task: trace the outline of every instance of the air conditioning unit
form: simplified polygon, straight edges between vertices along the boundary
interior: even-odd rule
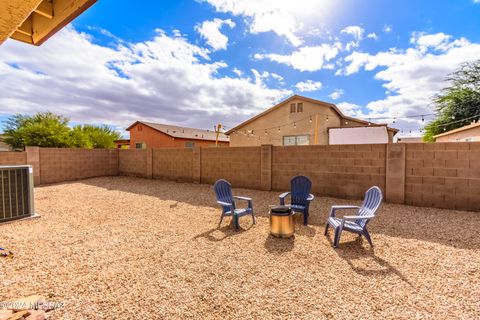
[[[28,165],[18,165],[14,166],[0,166],[0,222],[2,222],[34,216],[33,170],[32,166]]]

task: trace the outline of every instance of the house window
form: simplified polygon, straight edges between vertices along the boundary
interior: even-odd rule
[[[298,103],[297,106],[297,112],[303,112],[303,103]]]
[[[187,141],[186,143],[185,141],[185,147],[189,148],[193,148],[195,146],[195,142],[191,141]]]
[[[300,135],[296,136],[284,136],[283,139],[283,144],[284,146],[301,145],[309,145],[309,135]]]
[[[142,142],[143,143],[136,143],[135,145],[137,150],[138,149],[142,149],[146,148],[146,144]]]
[[[294,103],[293,102],[290,106],[290,113],[295,113],[296,111],[296,104]]]
[[[142,125],[138,125],[137,127],[137,131],[142,131],[143,130],[143,126]]]

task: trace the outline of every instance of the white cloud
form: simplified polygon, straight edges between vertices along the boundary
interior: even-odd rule
[[[317,82],[310,80],[308,80],[303,82],[299,82],[294,86],[301,92],[310,92],[319,90],[322,86],[322,84],[321,82]]]
[[[300,46],[303,42],[302,38],[298,35],[305,26],[305,22],[312,21],[317,21],[322,18],[334,1],[330,0],[299,0],[295,1],[281,0],[201,0],[209,3],[219,12],[230,13],[236,16],[241,16],[245,17],[251,33],[273,32],[280,36],[286,37],[291,44],[295,46]],[[316,19],[312,18],[314,15]]]
[[[235,23],[230,19],[223,20],[216,18],[211,21],[204,21],[202,24],[195,27],[196,31],[204,38],[206,39],[207,44],[215,50],[227,49],[228,37],[221,33],[220,30],[223,25],[229,26],[231,28],[235,27]]]
[[[376,33],[369,33],[367,36],[367,38],[374,39],[374,40],[378,40],[378,35],[377,37]]]
[[[364,36],[365,30],[359,26],[349,26],[340,31],[342,32],[341,33],[349,34],[351,35],[358,41],[362,40]]]
[[[329,96],[331,99],[336,100],[340,98],[342,95],[343,97],[344,91],[341,89],[335,89]]]
[[[243,75],[243,71],[242,71],[239,69],[235,67],[232,71],[239,77],[242,77]]]
[[[344,59],[348,64],[342,72],[347,75],[359,72],[362,68],[367,71],[372,71],[382,67],[375,75],[375,79],[382,81],[388,95],[383,99],[371,102],[366,105],[366,113],[370,116],[379,116],[400,117],[406,115],[432,113],[431,98],[447,85],[445,77],[459,67],[462,62],[477,60],[480,55],[480,44],[472,43],[463,38],[453,40],[450,36],[441,33],[431,35],[423,34],[414,38],[412,42],[414,46],[405,50],[393,49],[372,55],[367,53],[354,52]],[[416,120],[412,119],[397,121],[395,127],[418,127],[423,124]]]
[[[136,120],[141,119],[181,125],[208,128],[215,122],[220,120],[227,126],[236,124],[291,94],[291,90],[271,89],[264,85],[259,85],[246,78],[219,76],[218,70],[227,67],[227,63],[211,61],[207,50],[192,44],[182,37],[171,37],[159,30],[152,40],[136,43],[123,43],[114,47],[105,47],[94,43],[90,36],[68,27],[61,31],[40,47],[30,46],[10,39],[2,45],[0,52],[0,73],[2,77],[0,84],[0,114],[27,113],[49,110],[70,117],[72,121],[92,123],[105,123],[124,127]]]
[[[365,31],[364,29],[358,26],[349,26],[340,31],[342,32],[340,33],[347,34],[353,36],[354,40],[347,43],[345,47],[345,50],[349,51],[353,48],[359,47],[361,40],[363,40]]]
[[[278,74],[266,71],[261,72],[261,73],[257,70],[252,68],[251,71],[253,73],[254,77],[254,82],[259,86],[267,87],[265,85],[265,81],[269,79],[275,79],[275,80],[279,82],[277,83],[284,84],[283,79],[284,81],[284,78]]]
[[[386,25],[385,24],[382,30],[383,32],[388,33],[393,31],[393,30],[392,26]]]
[[[465,38],[461,38],[453,41],[451,41],[452,36],[442,33],[432,34],[428,34],[420,32],[414,32],[409,42],[416,45],[421,49],[426,51],[430,48],[439,51],[446,51],[451,48],[461,46],[469,43]]]
[[[338,104],[337,103],[337,107],[345,114],[353,117],[362,116],[362,107],[356,104],[346,102],[342,102]]]
[[[326,67],[326,62],[327,62],[333,59],[338,55],[340,44],[337,43],[333,45],[329,44],[324,44],[317,46],[306,46],[300,48],[289,55],[284,55],[269,53],[271,54],[255,54],[254,58],[259,60],[266,59],[290,66],[299,71],[316,71]]]

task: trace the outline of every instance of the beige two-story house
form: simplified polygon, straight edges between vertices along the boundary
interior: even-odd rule
[[[384,124],[376,124],[366,121],[346,116],[333,104],[297,95],[295,95],[287,99],[238,125],[225,133],[230,136],[230,147],[247,146],[258,146],[263,144],[282,145],[327,145],[332,141],[331,136],[334,130],[337,132],[341,129],[345,129],[342,135],[345,143],[349,143],[348,135],[355,135],[352,143],[358,143],[358,135],[365,135],[365,143],[369,143],[373,136],[376,141],[393,142],[393,137],[399,131]],[[365,128],[358,133],[349,128]],[[384,127],[384,130],[379,130],[379,127]],[[375,137],[382,134],[382,137]]]

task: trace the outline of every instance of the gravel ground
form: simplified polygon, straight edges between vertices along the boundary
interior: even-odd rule
[[[51,312],[51,319],[235,319],[420,319],[469,319],[480,318],[480,214],[476,213],[386,204],[381,207],[378,218],[371,223],[370,230],[375,246],[374,250],[354,235],[344,233],[339,250],[331,248],[332,232],[328,238],[322,234],[330,205],[355,202],[328,198],[316,198],[311,209],[311,226],[297,226],[295,239],[277,239],[269,236],[268,205],[277,203],[278,192],[235,190],[237,194],[252,196],[258,217],[257,224],[252,226],[250,217],[241,218],[241,231],[235,233],[228,218],[217,228],[220,215],[210,186],[121,177],[91,179],[36,188],[36,206],[41,219],[0,225],[0,245],[13,250],[17,256],[12,260],[0,257],[0,301],[35,294],[45,295],[50,301],[63,303],[64,307]]]

